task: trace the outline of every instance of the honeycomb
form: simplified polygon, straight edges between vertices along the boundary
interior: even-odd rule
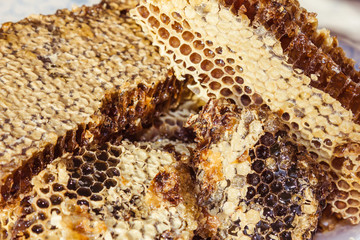
[[[162,139],[179,140],[186,142],[193,142],[194,138],[194,134],[192,129],[183,127],[191,114],[196,114],[201,108],[205,103],[199,98],[195,95],[189,95],[182,99],[182,103],[174,109],[170,109],[165,112],[161,112],[159,117],[154,120],[154,124],[148,129],[141,131],[135,139],[143,141],[154,141]]]
[[[58,158],[39,174],[32,179],[33,190],[25,195],[15,205],[0,212],[0,219],[1,239],[172,239],[191,239],[197,226],[196,218],[198,209],[195,196],[191,194],[192,183],[189,170],[184,164],[190,156],[190,149],[195,145],[166,140],[154,142],[131,142],[124,140],[116,144],[107,143],[80,148],[76,154]],[[171,148],[172,154],[167,150]]]
[[[212,225],[205,222],[204,227],[200,232],[210,234],[215,239],[311,239],[317,228],[318,220],[325,205],[325,199],[329,190],[329,186],[326,175],[317,170],[319,167],[303,147],[294,142],[288,134],[287,128],[276,117],[262,110],[242,110],[226,101],[218,100],[211,100],[200,113],[189,120],[188,124],[194,127],[196,134],[197,148],[195,152],[194,166],[199,196],[199,204],[206,209],[211,218]]]
[[[123,8],[135,5],[134,1],[118,1],[103,2],[92,7],[83,7],[72,10],[59,10],[56,14],[47,16],[32,16],[17,23],[3,23],[0,33],[0,182],[1,191],[0,205],[27,189],[32,176],[38,174],[49,162],[67,152],[71,152],[79,145],[85,145],[92,141],[103,141],[110,137],[112,133],[126,130],[132,133],[142,126],[151,124],[153,116],[177,101],[185,83],[178,82],[171,71],[166,69],[168,61],[160,56],[158,51],[144,35],[139,27]]]
[[[219,1],[214,0],[196,1],[141,0],[139,5],[129,13],[133,16],[160,49],[161,54],[168,57],[177,77],[192,75],[196,83],[188,87],[205,101],[212,98],[227,98],[243,108],[267,105],[271,111],[278,114],[289,127],[289,136],[298,143],[305,146],[309,152],[313,154],[317,161],[331,172],[336,195],[329,199],[334,211],[355,223],[360,222],[360,209],[354,196],[360,195],[359,181],[360,163],[355,155],[359,150],[360,136],[359,113],[360,89],[357,84],[359,73],[353,69],[354,62],[346,58],[342,50],[337,47],[337,40],[330,37],[326,30],[317,30],[317,22],[314,15],[299,7],[298,1],[254,1],[233,0]],[[345,152],[344,161],[338,160],[335,153],[346,146],[352,147]],[[335,169],[333,162],[346,162],[341,170]],[[342,193],[348,195],[352,192],[350,204],[343,198]],[[341,208],[335,203],[341,199]]]

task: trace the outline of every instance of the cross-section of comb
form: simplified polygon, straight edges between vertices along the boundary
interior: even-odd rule
[[[21,200],[12,206],[1,211],[0,220],[1,239],[152,239],[191,239],[197,226],[196,218],[199,214],[195,196],[192,189],[194,189],[189,169],[185,165],[190,155],[190,150],[195,144],[184,144],[180,142],[164,140],[159,142],[130,142],[125,140],[115,144],[105,143],[101,145],[82,148],[74,155],[57,159],[32,180],[33,187],[32,191],[23,196]]]
[[[195,78],[196,84],[189,87],[204,99],[225,97],[232,100],[239,106],[245,108],[266,104],[272,112],[277,113],[289,127],[289,136],[307,148],[318,161],[330,168],[335,149],[349,143],[356,147],[360,140],[359,109],[360,89],[357,82],[359,74],[353,69],[354,62],[346,58],[342,50],[338,48],[336,39],[330,37],[328,32],[317,30],[317,22],[314,14],[308,13],[295,1],[282,1],[278,0],[266,1],[226,1],[208,0],[202,1],[194,0],[190,1],[142,0],[137,8],[132,10],[131,14],[160,48],[162,54],[168,56],[178,76],[189,74]],[[360,162],[347,157],[349,164],[354,166],[352,175],[341,171],[334,171],[334,186],[339,186],[337,179],[341,179],[351,186],[360,180],[356,175],[360,166]],[[351,214],[342,215],[346,218],[350,218],[354,223],[359,221],[359,205],[352,207]],[[334,211],[339,211],[333,200]],[[350,188],[358,193],[360,189]],[[354,208],[358,209],[355,213]]]
[[[194,134],[192,129],[186,128],[184,126],[191,114],[196,114],[201,108],[205,103],[199,98],[196,95],[190,94],[188,96],[184,96],[181,103],[174,109],[170,109],[161,113],[159,117],[154,120],[154,124],[150,128],[140,132],[135,138],[136,140],[147,141],[153,141],[161,139],[180,140],[184,142],[193,142],[194,138]]]
[[[56,14],[47,16],[32,16],[16,23],[4,23],[0,31],[0,165],[1,205],[17,194],[27,189],[32,176],[38,174],[49,162],[67,152],[71,152],[79,145],[83,145],[96,140],[105,140],[115,132],[120,132],[125,129],[130,132],[135,132],[143,125],[150,125],[153,115],[177,101],[184,83],[180,83],[167,68],[168,62],[159,55],[158,51],[144,35],[139,27],[128,15],[126,7],[134,6],[135,1],[106,1],[91,7],[83,7],[72,10],[59,10]]]
[[[327,178],[304,147],[294,142],[288,134],[288,128],[282,124],[277,117],[263,110],[243,110],[224,100],[210,100],[200,113],[189,120],[188,124],[195,128],[197,145],[195,153],[194,166],[199,195],[198,199],[199,205],[205,208],[213,225],[204,220],[204,228],[200,227],[199,234],[206,232],[216,239],[311,239],[317,228],[317,224],[323,208],[330,184],[325,182]]]

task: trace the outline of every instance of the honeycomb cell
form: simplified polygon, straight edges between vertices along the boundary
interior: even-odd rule
[[[149,23],[152,28],[159,28],[160,24],[160,22],[153,16],[151,16],[148,20]]]
[[[181,33],[183,32],[183,28],[181,24],[179,22],[175,21],[174,21],[172,25],[171,24],[172,29],[176,31],[177,33]]]
[[[42,221],[47,219],[47,217],[45,213],[43,212],[39,212],[38,215],[38,219],[42,220]]]
[[[287,192],[282,192],[279,196],[279,202],[283,204],[288,204],[291,200],[291,194]]]
[[[248,174],[247,177],[247,183],[251,185],[256,186],[260,183],[260,176],[258,174],[252,173],[254,174]]]
[[[178,48],[180,45],[180,40],[178,38],[174,37],[170,37],[169,42],[170,46],[172,46],[174,48]]]
[[[106,172],[107,176],[110,178],[117,176],[117,177],[120,176],[120,171],[116,168],[109,168]]]
[[[79,157],[75,157],[72,162],[73,163],[73,167],[76,168],[80,167],[83,163],[82,160],[83,159]]]
[[[225,62],[221,59],[217,59],[214,61],[216,65],[220,67],[224,67],[225,66]]]
[[[252,165],[252,170],[253,168],[255,172],[260,173],[264,170],[265,166],[265,165],[264,161],[260,160],[256,160]]]
[[[262,98],[259,94],[255,93],[251,96],[252,101],[256,104],[259,105],[263,104],[263,102],[264,102]]]
[[[104,183],[105,187],[108,189],[112,187],[114,187],[118,184],[117,183],[114,179],[107,179]]]
[[[230,76],[226,76],[222,78],[222,82],[227,85],[231,85],[235,83],[234,82],[233,78],[229,77]]]
[[[112,157],[111,156],[107,162],[110,167],[113,167],[118,165],[119,161],[117,158]]]
[[[165,14],[163,12],[160,16],[160,18],[161,22],[167,25],[171,22],[170,18]]]
[[[65,192],[64,196],[69,198],[70,199],[76,199],[77,198],[77,194],[73,192]]]
[[[107,175],[106,174],[102,172],[97,171],[91,176],[93,176],[95,180],[99,182],[103,182],[107,179]]]
[[[79,205],[82,206],[80,205],[90,206],[89,202],[87,200],[81,199],[83,200],[78,200],[77,203],[77,205]]]
[[[333,145],[332,141],[329,139],[325,139],[324,141],[325,145],[329,146],[329,147]]]
[[[350,190],[350,195],[355,198],[360,198],[360,192],[356,191],[357,190],[352,190],[351,192]]]
[[[221,88],[221,84],[217,82],[214,81],[210,83],[209,86],[211,89],[215,91],[220,89]]]
[[[52,174],[47,173],[43,175],[45,176],[43,177],[46,184],[47,183],[48,184],[53,182],[55,180],[55,176]]]
[[[269,224],[267,222],[263,221],[259,221],[256,226],[260,231],[263,234],[265,234],[271,229]]]
[[[90,152],[87,152],[82,156],[85,161],[88,162],[93,162],[97,159],[94,153]]]
[[[192,53],[190,56],[190,61],[195,64],[196,64],[200,63],[202,59],[200,55],[197,53]]]
[[[276,195],[272,194],[269,194],[269,195],[265,197],[265,204],[269,207],[274,207],[277,203],[277,199]]]
[[[49,193],[50,189],[49,187],[44,187],[46,188],[40,188],[40,191],[45,194]]]
[[[190,46],[186,44],[182,44],[180,48],[181,55],[182,54],[186,56],[189,55],[192,51]]]
[[[292,226],[292,224],[295,218],[295,216],[291,214],[292,215],[290,215],[286,217],[285,216],[284,222],[287,228],[291,228]]]
[[[281,205],[277,205],[274,209],[274,211],[275,215],[281,217],[281,216],[285,216],[288,212],[287,207],[285,207]]]
[[[356,189],[360,190],[360,184],[357,182],[353,182],[352,184],[355,189],[356,187]]]
[[[214,58],[215,57],[215,53],[211,50],[207,48],[203,50],[204,55],[208,58]]]
[[[242,88],[237,85],[234,85],[232,88],[235,93],[235,94],[240,95],[241,95],[243,91]]]
[[[299,130],[299,126],[296,122],[292,122],[291,125],[293,129],[298,130]]]
[[[244,90],[247,94],[251,94],[252,92],[251,88],[247,86],[246,87],[245,85]]]
[[[346,190],[350,189],[350,185],[345,181],[344,180],[340,180],[339,182],[338,180],[338,187],[342,189]]]
[[[159,36],[165,40],[166,40],[170,37],[170,33],[164,28],[159,28],[158,32]]]
[[[289,121],[290,120],[290,116],[289,113],[286,112],[282,114],[282,119],[286,121]]]
[[[283,231],[285,232],[282,232],[280,236],[280,240],[291,240],[292,238],[291,232]]]
[[[183,27],[187,29],[191,29],[190,24],[189,26],[188,20],[187,22],[185,18],[182,23],[183,23]]]
[[[242,77],[236,76],[235,79],[236,82],[241,85],[245,82],[244,81]]]
[[[257,188],[257,192],[262,196],[260,197],[264,197],[269,193],[269,189],[268,185],[261,183]]]
[[[95,171],[94,166],[91,164],[86,163],[81,166],[81,170],[83,175],[89,175],[94,173]]]
[[[107,161],[109,157],[107,151],[98,151],[100,152],[96,152],[96,156],[98,160],[105,161]]]
[[[360,203],[358,200],[352,199],[348,199],[347,202],[349,205],[354,206],[358,206]]]
[[[61,196],[59,195],[51,195],[50,200],[51,204],[54,205],[60,205],[63,200]]]
[[[43,198],[39,199],[36,201],[36,205],[40,208],[48,208],[49,206],[49,202],[45,199],[41,199]]]
[[[251,199],[256,195],[256,191],[255,188],[251,187],[248,187],[246,197],[249,201]]]
[[[263,172],[261,176],[262,181],[265,183],[269,184],[274,180],[274,176],[272,172],[269,170],[267,170]]]
[[[338,209],[345,209],[347,206],[347,204],[341,201],[337,201],[336,200],[335,205]]]
[[[291,204],[290,210],[291,208],[291,212],[297,214],[297,215],[301,215],[302,211],[301,210],[301,206],[300,206],[296,204],[292,205]]]
[[[269,147],[273,145],[273,143],[274,145],[276,141],[273,135],[274,134],[272,134],[268,132],[265,133],[265,134],[261,136],[260,141],[260,143],[264,145]]]
[[[90,176],[81,176],[78,181],[79,186],[82,187],[90,187],[93,183],[94,181],[92,177]]]
[[[90,197],[90,200],[95,201],[102,201],[103,199],[104,198],[100,195],[94,194]]]
[[[76,179],[80,178],[81,174],[80,173],[76,171],[77,172],[74,172],[71,174],[71,178]]]
[[[80,187],[80,189],[79,187],[77,191],[76,191],[79,196],[82,196],[87,197],[91,196],[91,190],[88,188],[84,187]]]
[[[353,215],[358,214],[359,210],[358,208],[350,207],[346,209],[346,213]]]
[[[224,52],[223,51],[222,47],[217,47],[215,50],[216,53],[220,55]]]
[[[185,41],[190,42],[192,42],[193,41],[195,37],[191,32],[187,31],[185,31],[184,33],[183,31],[182,37]]]
[[[237,65],[236,65],[235,69],[238,73],[242,73],[243,72],[243,68],[241,66]]]
[[[194,48],[198,50],[203,50],[205,46],[204,42],[200,40],[195,40],[193,43]]]
[[[270,157],[270,155],[269,148],[263,145],[259,146],[256,149],[256,154],[257,158],[262,159],[268,159],[266,158]]]
[[[224,73],[221,69],[215,68],[215,69],[211,71],[211,75],[213,78],[217,78],[217,79],[221,78],[224,74]]]
[[[154,14],[158,15],[160,12],[159,8],[158,7],[151,4],[149,6],[150,11]]]
[[[54,192],[60,192],[64,190],[65,190],[65,188],[62,184],[56,183],[55,182],[52,186]]]
[[[250,105],[251,104],[251,100],[249,96],[244,94],[244,96],[243,94],[240,98],[240,100],[243,106],[245,106],[245,107]]]
[[[279,233],[282,231],[283,231],[284,225],[284,223],[282,221],[278,220],[276,222],[271,224],[271,227],[274,232]]]
[[[207,60],[205,60],[201,62],[201,69],[203,69],[205,71],[210,71],[214,66],[214,65],[211,61]]]
[[[230,75],[234,75],[235,74],[235,70],[231,67],[230,66],[226,66],[224,69],[226,73]]]
[[[138,11],[140,15],[141,16],[146,19],[150,14],[147,8],[143,6],[141,6],[137,8]]]
[[[272,208],[264,207],[263,212],[263,214],[265,217],[274,218],[274,215],[272,210],[270,209]]]
[[[108,167],[108,164],[106,162],[102,161],[96,161],[94,164],[95,169],[99,171],[106,171]]]
[[[180,15],[178,12],[172,12],[171,15],[173,18],[179,21],[182,19],[181,13]]]
[[[32,226],[31,231],[35,233],[35,234],[39,234],[43,232],[44,230],[43,226],[39,224],[35,224],[37,225]]]
[[[222,88],[220,92],[221,95],[225,97],[228,97],[233,94],[231,90],[228,88]]]

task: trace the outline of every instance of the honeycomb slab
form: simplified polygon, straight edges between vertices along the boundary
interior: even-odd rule
[[[198,196],[200,206],[204,207],[209,215],[199,231],[205,239],[210,236],[214,239],[311,239],[316,231],[319,217],[325,205],[325,200],[329,190],[329,185],[326,175],[320,171],[318,166],[308,153],[305,148],[292,141],[286,129],[275,116],[267,115],[266,111],[252,110],[242,110],[226,101],[218,100],[211,100],[198,115],[193,116],[188,123],[194,127],[196,134],[197,148],[195,152],[194,167],[199,195]]]
[[[130,239],[191,239],[197,226],[198,209],[196,199],[191,190],[193,185],[189,169],[183,164],[189,161],[190,150],[195,144],[186,144],[165,140],[157,142],[130,142],[125,140],[117,144],[104,143],[100,146],[93,146],[87,149],[83,147],[76,156],[69,156],[58,159],[52,163],[37,176],[32,179],[33,189],[27,194],[15,206],[1,211],[0,220],[1,239]],[[173,150],[171,154],[167,149]]]
[[[0,31],[0,170],[1,202],[5,202],[13,196],[27,189],[32,176],[38,174],[49,162],[67,152],[71,152],[79,145],[87,144],[92,141],[106,139],[114,132],[122,131],[127,125],[127,130],[134,131],[143,125],[150,125],[153,114],[168,106],[178,98],[182,83],[177,83],[171,71],[167,69],[168,61],[160,56],[158,51],[144,35],[139,27],[128,15],[125,9],[134,5],[134,1],[105,1],[92,7],[83,7],[72,10],[58,10],[56,14],[47,16],[35,15],[16,23],[4,23]]]
[[[336,38],[331,38],[327,30],[318,30],[315,15],[300,7],[297,1],[227,0],[223,1],[211,0],[200,1],[141,0],[136,9],[132,10],[132,15],[159,47],[162,55],[168,56],[179,78],[188,74],[194,77],[196,83],[189,88],[205,100],[213,98],[227,98],[244,108],[266,104],[272,112],[277,113],[290,127],[290,136],[299,143],[307,147],[308,151],[317,154],[317,161],[330,170],[333,177],[333,184],[336,188],[331,199],[333,210],[354,223],[360,222],[360,206],[357,202],[338,208],[334,202],[344,194],[360,194],[359,181],[359,161],[355,160],[360,140],[359,110],[360,102],[359,73],[354,68],[354,62],[346,58],[344,52],[338,47]],[[351,170],[338,170],[332,166],[337,150],[351,147],[346,150],[347,155],[342,157],[343,161],[334,160],[342,166],[349,166]],[[352,170],[354,174],[348,174]]]

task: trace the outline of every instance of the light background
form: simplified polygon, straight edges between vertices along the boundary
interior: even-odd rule
[[[318,14],[319,23],[320,27],[325,27],[331,30],[332,34],[337,35],[348,56],[355,59],[360,64],[360,0],[299,0],[302,6],[309,10]],[[84,4],[89,5],[99,2],[99,0],[0,0],[0,24],[9,21],[17,21],[31,14],[53,14],[57,9],[64,8],[71,8],[75,5],[79,6]],[[315,240],[360,240],[360,225],[352,227],[347,226],[339,227],[334,231],[324,234],[318,234]]]

